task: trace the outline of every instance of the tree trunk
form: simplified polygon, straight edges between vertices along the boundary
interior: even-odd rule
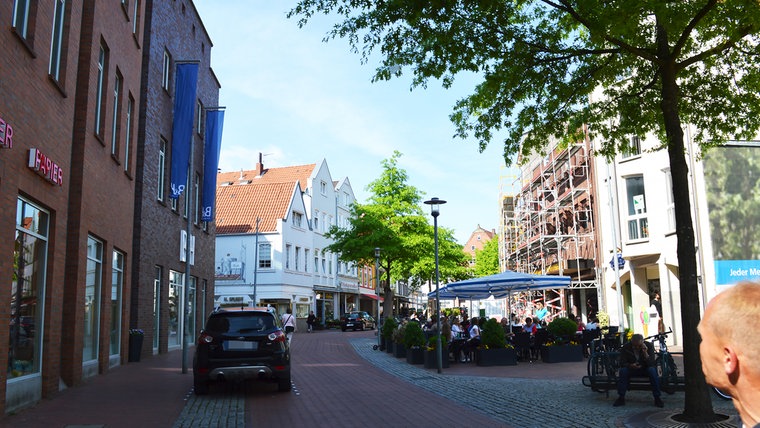
[[[391,264],[389,261],[385,271],[386,280],[383,284],[384,297],[383,306],[383,317],[393,316],[393,307],[394,293],[391,287],[390,280],[390,272]]]
[[[697,266],[688,177],[688,168],[685,157],[684,137],[679,112],[680,93],[677,81],[675,61],[669,57],[666,32],[658,23],[658,56],[661,60],[660,67],[662,86],[661,90],[662,100],[661,105],[666,133],[671,174],[675,213],[679,272],[681,315],[682,324],[685,386],[684,412],[681,416],[684,422],[714,422],[717,418],[712,407],[710,393],[702,371],[699,351],[700,337],[696,329],[700,319],[700,300],[697,276]]]

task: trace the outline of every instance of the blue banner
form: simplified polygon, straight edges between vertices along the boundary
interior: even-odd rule
[[[213,221],[214,215],[217,172],[220,153],[222,132],[224,119],[224,110],[209,110],[206,115],[205,143],[204,154],[204,167],[202,191],[202,221]]]
[[[196,103],[196,98],[198,63],[177,63],[172,133],[171,170],[170,183],[171,187],[170,198],[177,199],[186,188],[189,166],[189,159],[192,142],[194,111]]]

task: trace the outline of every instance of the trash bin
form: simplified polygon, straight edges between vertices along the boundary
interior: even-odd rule
[[[129,339],[128,362],[139,362],[144,338],[144,334],[130,332]]]

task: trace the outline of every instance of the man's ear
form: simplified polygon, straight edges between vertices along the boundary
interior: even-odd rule
[[[730,347],[727,346],[723,348],[723,355],[722,360],[725,372],[729,377],[733,374],[738,371],[738,357],[735,351]]]

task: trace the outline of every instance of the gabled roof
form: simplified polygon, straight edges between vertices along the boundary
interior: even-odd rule
[[[300,198],[300,189],[296,181],[271,183],[254,181],[254,184],[244,185],[221,185],[217,187],[216,198],[216,231],[217,235],[228,234],[234,234],[255,233],[257,217],[260,218],[259,227],[260,233],[277,231],[277,219],[286,219],[289,213],[290,205],[297,190]]]
[[[269,183],[277,183],[298,181],[302,190],[307,188],[308,180],[314,172],[316,164],[303,165],[263,169],[261,176],[258,176],[258,170],[245,170],[219,173],[217,177],[217,182],[219,186],[226,186],[242,184]]]

